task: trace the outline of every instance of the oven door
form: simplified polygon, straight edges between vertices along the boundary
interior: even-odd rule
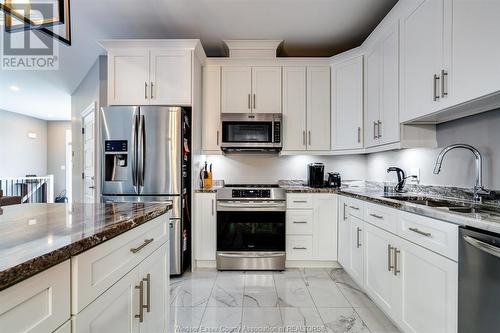
[[[223,202],[219,201],[217,205],[217,251],[232,252],[250,251],[253,252],[259,251],[266,252],[281,252],[285,251],[285,202],[277,202],[255,203],[250,201],[245,203]]]

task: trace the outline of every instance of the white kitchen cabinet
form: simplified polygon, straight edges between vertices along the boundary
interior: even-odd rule
[[[401,240],[399,248],[400,253],[396,259],[401,272],[398,276],[399,283],[391,287],[400,289],[400,297],[397,309],[397,321],[402,329],[407,332],[426,333],[457,333],[458,309],[458,267],[457,263],[405,240]]]
[[[302,261],[306,261],[313,260],[313,235],[286,235],[286,260],[291,261],[295,260]]]
[[[378,305],[385,313],[395,314],[398,312],[400,292],[397,286],[399,282],[399,278],[394,275],[394,251],[399,245],[399,241],[397,237],[368,223],[365,223],[364,254],[364,287],[367,293]]]
[[[313,198],[313,236],[314,240],[313,247],[313,255],[316,260],[332,261],[337,259],[337,219],[336,221],[338,205],[337,204],[337,196],[333,194],[315,194]]]
[[[252,77],[252,71],[251,67],[243,66],[222,66],[222,113],[251,113]]]
[[[449,0],[420,0],[415,8],[411,8],[401,19],[401,122],[405,122],[434,112],[441,108],[440,101],[442,97],[440,92],[441,78],[441,71],[446,70],[445,65],[444,42],[445,44],[444,13],[445,5]]]
[[[5,332],[52,332],[70,319],[70,267],[69,260],[61,263],[0,292],[0,331]]]
[[[332,92],[331,96],[332,104],[332,146],[333,150],[341,150],[358,149],[363,148],[363,99],[363,56],[357,56],[349,60],[332,65]]]
[[[108,105],[144,105],[149,104],[149,69],[149,49],[115,49],[108,52]]]
[[[200,261],[214,261],[216,258],[216,225],[217,221],[216,206],[216,193],[195,193],[194,204],[194,226],[193,230],[194,236],[194,246],[195,260]]]
[[[331,81],[330,74],[330,67],[307,67],[307,96],[306,100],[307,106],[307,128],[308,126],[307,140],[308,150],[317,151],[329,151],[331,146],[331,120],[330,116],[331,112],[330,105],[330,85]]]
[[[221,118],[221,70],[220,66],[206,66],[203,68],[202,89],[202,137],[202,147],[204,152],[215,152],[220,153],[221,129],[220,130]]]
[[[356,217],[350,215],[349,219],[350,231],[350,266],[348,271],[353,279],[358,285],[363,286],[364,284],[364,222]]]
[[[191,51],[184,49],[150,49],[150,79],[149,104],[154,105],[177,105],[182,106],[191,104],[191,84],[192,80],[191,65],[192,61],[191,56]]]
[[[350,229],[348,209],[348,199],[343,196],[339,197],[338,222],[338,261],[344,268],[348,268],[350,265]]]
[[[370,147],[398,142],[400,138],[399,107],[399,23],[396,23],[386,32],[379,37],[379,39],[372,49],[367,53],[366,60],[366,107],[365,140],[365,147]]]
[[[234,66],[222,66],[222,113],[281,113],[281,67],[270,66],[266,67]]]
[[[139,333],[139,319],[135,316],[140,314],[139,306],[140,280],[139,272],[137,267],[128,273],[81,312],[73,318],[74,333],[99,333],[103,332],[116,333]]]
[[[283,67],[283,132],[284,136],[283,143],[283,149],[286,151],[303,151],[307,150],[306,134],[307,130],[306,80],[306,67]]]
[[[282,113],[281,104],[282,98],[281,94],[282,90],[282,82],[281,67],[252,67],[252,108],[254,113]]]

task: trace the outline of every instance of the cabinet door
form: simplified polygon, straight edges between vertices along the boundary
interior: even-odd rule
[[[355,217],[351,216],[349,217],[350,231],[350,242],[351,246],[350,251],[350,260],[351,264],[350,268],[350,272],[353,279],[358,285],[363,286],[364,281],[363,277],[364,277],[364,225],[363,221]]]
[[[221,70],[219,66],[209,66],[203,68],[203,83],[202,90],[203,88],[202,107],[203,110],[202,115],[202,128],[203,142],[202,146],[204,151],[215,151],[220,152],[220,141],[221,137],[220,126],[220,120],[221,106],[220,102],[221,96]]]
[[[313,255],[316,260],[327,260],[325,261],[337,260],[337,222],[336,218],[337,214],[337,199],[336,195],[330,194],[313,194]]]
[[[150,97],[149,72],[149,49],[127,49],[121,50],[117,49],[108,52],[108,101],[109,105],[144,105],[149,104]]]
[[[457,321],[458,305],[457,301],[458,285],[458,264],[433,252],[407,241],[402,240],[398,260],[401,273],[398,277],[401,285],[401,302],[398,306],[401,312],[398,316],[399,325],[405,332],[428,333],[448,333],[457,332]]]
[[[330,67],[307,67],[307,125],[308,129],[307,134],[308,150],[319,151],[326,151],[330,150],[331,142],[330,134],[331,130],[330,109]]]
[[[282,86],[281,67],[252,67],[252,110],[256,113],[281,113],[281,92]]]
[[[338,221],[338,261],[345,269],[349,270],[350,265],[350,250],[351,246],[350,241],[350,228],[348,210],[348,205],[346,199],[342,197],[339,198]]]
[[[222,68],[222,113],[251,113],[251,88],[252,72],[251,67],[246,67],[226,66]]]
[[[366,110],[365,123],[364,127],[365,131],[364,139],[365,147],[372,147],[380,144],[378,138],[378,121],[380,120],[381,70],[382,57],[380,44],[376,44],[376,46],[367,53],[366,58],[365,84],[366,96]]]
[[[161,49],[150,49],[150,64],[151,68],[150,83],[150,104],[159,105],[191,106],[191,50]]]
[[[103,332],[116,333],[134,333],[139,331],[139,319],[134,316],[139,314],[139,290],[135,287],[139,285],[139,278],[138,269],[136,268],[127,274],[115,284],[73,318],[74,330],[75,333],[99,333]]]
[[[368,295],[373,299],[376,304],[388,314],[393,315],[397,314],[398,298],[399,279],[394,276],[394,248],[398,245],[395,236],[383,230],[369,224],[365,222],[365,289]]]
[[[215,193],[197,193],[195,196],[195,223],[196,229],[194,230],[195,234],[195,246],[196,260],[215,260],[216,254],[216,197]]]
[[[145,290],[142,301],[144,305],[149,306],[144,309],[144,321],[139,326],[139,330],[144,333],[153,332],[167,332],[169,308],[169,244],[165,243],[141,263],[139,267],[139,279],[143,280]]]
[[[500,90],[500,44],[498,40],[498,33],[500,29],[500,2],[488,0],[453,0],[452,25],[452,67],[449,72],[450,80],[448,85],[450,97],[454,105],[477,98]],[[453,85],[449,86],[452,81]]]
[[[283,127],[284,138],[283,140],[284,150],[293,151],[299,151],[306,150],[307,145],[306,140],[306,122],[307,118],[306,103],[306,67],[283,67]]]
[[[433,76],[441,73],[443,58],[443,20],[444,0],[420,0],[418,6],[412,11],[402,17],[401,56],[401,92],[402,96],[401,113],[401,122],[408,121],[432,113],[440,108],[440,103],[434,100],[434,96],[439,94],[439,89],[435,92]]]
[[[399,22],[392,27],[392,29],[384,37],[379,44],[381,48],[381,69],[380,124],[379,122],[380,130],[380,144],[386,144],[400,141],[399,103]]]
[[[332,147],[336,150],[355,149],[363,147],[362,139],[363,109],[363,57],[360,56],[340,64],[332,65],[332,134],[333,140]]]

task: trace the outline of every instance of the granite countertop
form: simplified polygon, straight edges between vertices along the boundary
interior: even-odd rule
[[[462,206],[480,208],[487,210],[487,212],[475,213],[462,213],[450,211],[445,207],[431,207],[410,202],[387,198],[384,192],[382,183],[362,181],[345,181],[340,189],[324,188],[311,188],[304,185],[304,181],[298,180],[287,180],[285,181],[279,181],[279,185],[289,193],[335,193],[378,204],[384,205],[407,212],[460,225],[469,226],[497,233],[500,233],[500,203],[497,201],[489,201],[481,205],[477,204],[470,200],[471,196],[467,190],[458,188],[441,186],[431,186],[407,185],[408,192],[401,194],[392,194],[389,196],[393,198],[402,197],[410,197],[423,200],[430,199],[447,202],[452,206]]]
[[[173,207],[168,203],[107,203],[105,204],[26,204],[3,207],[3,213],[0,217],[0,291],[89,249],[125,232],[164,214]]]

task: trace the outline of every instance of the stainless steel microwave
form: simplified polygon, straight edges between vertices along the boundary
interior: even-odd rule
[[[227,113],[221,115],[222,126],[222,132],[221,149],[226,152],[276,152],[282,150],[282,114],[269,113],[265,114],[253,113],[245,114]]]

